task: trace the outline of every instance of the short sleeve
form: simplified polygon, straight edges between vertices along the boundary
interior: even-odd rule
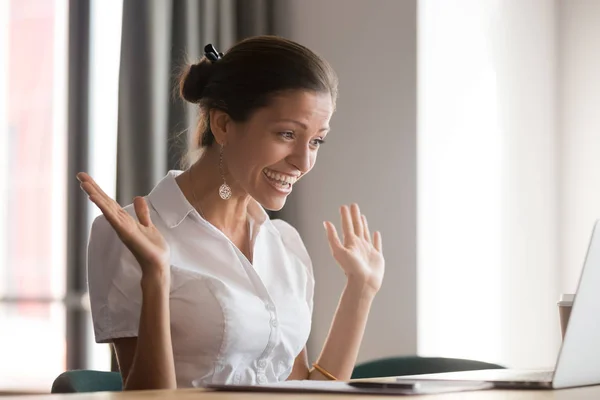
[[[297,230],[290,224],[282,220],[277,219],[271,221],[280,233],[285,246],[305,267],[305,271],[307,279],[306,294],[306,300],[312,316],[313,304],[315,280],[314,278],[312,262],[307,250]]]
[[[139,265],[130,251],[126,248],[104,216],[100,216],[93,222],[88,245],[87,270],[88,276],[88,285],[95,338],[97,343],[106,343],[116,338],[137,337],[141,309],[142,295],[140,283],[142,274]]]

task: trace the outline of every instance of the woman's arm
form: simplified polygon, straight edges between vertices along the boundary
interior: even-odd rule
[[[340,380],[350,380],[356,361],[366,325],[374,294],[359,282],[353,282],[349,280],[343,291],[327,337],[320,355],[317,360],[317,364]],[[309,379],[329,379],[315,369],[310,374]]]
[[[334,226],[329,222],[325,223],[332,254],[347,276],[347,283],[343,291],[327,337],[320,355],[316,363],[339,380],[350,380],[362,340],[372,302],[382,283],[385,262],[383,257],[381,236],[378,231],[371,237],[365,216],[360,214],[359,206],[354,203],[351,207],[341,206],[341,212],[343,231],[343,244],[339,239]],[[306,366],[306,354],[305,350],[298,356],[290,379],[329,379],[316,369],[309,371]]]
[[[366,325],[369,312],[374,295],[369,291],[365,291],[361,285],[349,281],[343,291],[327,337],[317,363],[327,371],[340,380],[347,380],[351,377],[356,361]],[[295,361],[289,380],[301,380],[305,379],[324,380],[329,379],[317,370],[309,370],[306,348],[304,348]]]
[[[88,174],[81,173],[77,176],[81,183],[81,188],[88,194],[91,201],[98,206],[120,239],[133,255],[141,267],[142,275],[141,281],[142,301],[137,339],[116,339],[114,342],[121,371],[125,390],[136,389],[162,389],[177,388],[170,328],[169,294],[170,286],[170,249],[167,242],[151,221],[148,205],[142,197],[134,198],[134,208],[137,220],[106,194]]]
[[[159,277],[151,277],[143,276],[142,281],[142,296],[143,296],[138,334],[138,338],[115,339],[114,344],[123,381],[124,390],[159,389],[173,389],[177,387],[172,346],[170,327],[169,298],[169,284]]]

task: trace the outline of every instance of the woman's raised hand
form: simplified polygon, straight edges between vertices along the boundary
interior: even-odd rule
[[[124,244],[132,253],[140,265],[144,276],[152,275],[160,279],[169,279],[170,249],[168,244],[160,232],[153,224],[151,220],[148,206],[144,198],[138,196],[134,200],[134,207],[137,221],[114,200],[108,196],[88,174],[82,172],[76,176],[81,183],[81,187],[88,195],[91,201],[96,204]]]
[[[341,207],[340,212],[342,221],[343,241],[339,239],[335,226],[327,220],[324,224],[333,256],[345,273],[348,279],[358,283],[368,289],[374,294],[380,289],[384,275],[385,263],[382,251],[382,240],[380,232],[375,232],[371,237],[366,217],[362,215],[357,204],[353,204],[349,207],[345,205]]]

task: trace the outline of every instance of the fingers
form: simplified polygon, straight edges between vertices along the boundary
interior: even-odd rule
[[[134,198],[134,206],[135,212],[140,223],[144,226],[148,227],[152,225],[149,209],[147,204],[144,198],[139,196]]]
[[[113,212],[111,204],[106,200],[103,196],[99,195],[92,185],[88,182],[81,183],[81,187],[88,195],[90,200],[99,207],[103,214],[112,214]]]
[[[114,227],[117,228],[122,222],[120,218],[120,213],[122,209],[119,204],[106,194],[93,179],[93,178],[86,173],[81,173],[77,174],[77,178],[81,183],[81,189],[87,193],[90,199],[101,211],[105,216],[110,224]]]
[[[343,248],[343,246],[340,240],[335,227],[331,222],[327,221],[326,220],[323,224],[326,231],[330,247],[332,252],[338,251],[336,249]]]
[[[345,205],[340,208],[340,211],[342,222],[343,235],[344,243],[348,242],[354,233],[354,229],[351,214],[348,206]]]
[[[91,185],[94,191],[100,196],[110,203],[112,202],[113,203],[118,206],[118,202],[117,204],[111,197],[106,194],[96,182],[95,180],[88,176],[89,180],[88,181]]]
[[[361,216],[360,210],[358,205],[354,203],[354,204],[351,205],[350,210],[351,210],[352,222],[354,230],[355,235],[359,237],[359,238],[363,238],[364,236],[364,231],[363,222]]]
[[[378,231],[377,230],[374,234],[374,246],[377,251],[382,252],[382,240],[381,233]]]
[[[120,206],[102,190],[92,177],[86,173],[82,172],[77,174],[77,178],[81,183],[81,187],[89,196],[93,196],[102,200],[103,200],[106,205],[111,205],[116,206],[120,209]]]
[[[362,218],[362,222],[364,230],[364,234],[363,235],[364,239],[370,243],[372,243],[371,235],[369,229],[366,217],[363,213]]]
[[[118,210],[110,203],[103,197],[95,194],[89,196],[89,198],[100,210],[105,217],[108,222],[119,232],[123,223],[122,216]]]
[[[360,207],[355,203],[349,207],[345,205],[340,208],[340,212],[342,220],[342,224],[344,244],[348,245],[348,240],[354,235],[371,243],[373,243],[373,241],[368,225],[366,217],[360,213]]]
[[[77,174],[77,179],[81,182],[81,186],[89,195],[100,194],[98,191],[98,186],[94,180],[91,176],[84,172],[81,172]]]
[[[83,172],[79,172],[76,176],[79,181],[82,182],[89,176],[87,173]]]

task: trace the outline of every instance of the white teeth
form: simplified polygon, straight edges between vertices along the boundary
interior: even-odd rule
[[[272,171],[268,169],[264,169],[264,173],[270,178],[286,184],[292,185],[296,182],[298,178],[297,177],[288,175],[282,174]]]

